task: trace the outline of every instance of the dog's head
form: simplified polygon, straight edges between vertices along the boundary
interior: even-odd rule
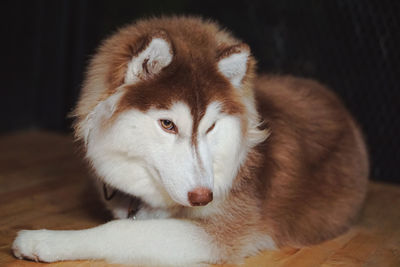
[[[194,19],[176,19],[143,22],[122,30],[105,43],[93,60],[76,112],[77,120],[77,136],[84,141],[88,158],[97,174],[106,183],[128,193],[133,194],[154,206],[171,205],[197,206],[209,203],[213,198],[220,199],[229,191],[240,166],[245,158],[249,148],[265,139],[266,133],[257,128],[258,121],[251,89],[251,82],[254,63],[247,45],[241,44],[213,24]]]

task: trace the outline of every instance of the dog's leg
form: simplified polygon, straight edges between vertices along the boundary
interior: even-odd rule
[[[66,260],[78,260],[91,259],[106,260],[111,262],[126,263],[142,265],[153,265],[188,266],[216,262],[218,253],[212,243],[211,239],[201,227],[190,221],[171,219],[162,219],[160,220],[145,220],[141,221],[125,220],[116,220],[94,228],[83,230],[54,231],[50,230],[24,230],[19,232],[13,244],[14,255],[19,258],[26,258],[38,261],[50,262]]]

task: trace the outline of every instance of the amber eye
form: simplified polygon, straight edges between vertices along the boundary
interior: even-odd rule
[[[162,120],[159,120],[159,122],[163,130],[167,131],[165,132],[173,133],[177,133],[177,128],[173,122],[169,120],[164,119],[160,119]]]

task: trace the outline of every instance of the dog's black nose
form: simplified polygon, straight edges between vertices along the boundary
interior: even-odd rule
[[[201,187],[197,188],[196,188],[188,193],[188,199],[191,205],[194,206],[203,206],[207,204],[213,200],[213,194],[211,190],[207,188]]]

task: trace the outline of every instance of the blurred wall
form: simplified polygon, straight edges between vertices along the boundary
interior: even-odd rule
[[[99,42],[121,26],[142,17],[163,14],[196,14],[216,20],[250,45],[257,59],[260,72],[285,73],[315,78],[329,86],[339,94],[360,123],[366,135],[371,154],[373,179],[400,182],[398,167],[400,163],[400,121],[398,117],[400,111],[400,0],[365,1],[347,0],[325,1],[310,0],[306,1],[220,1],[148,0],[144,1],[68,0],[43,0],[29,1],[15,0],[0,2],[1,28],[1,57],[2,61],[0,111],[1,117],[0,132],[6,132],[34,128],[64,131],[70,131],[71,121],[65,117],[71,110],[77,98],[87,63]]]

